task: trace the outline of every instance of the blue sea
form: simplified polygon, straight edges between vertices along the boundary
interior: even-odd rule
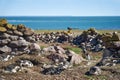
[[[93,16],[85,17],[75,17],[71,16],[70,18],[70,16],[62,17],[63,16],[59,17],[61,16],[56,17],[50,16],[44,17],[46,16],[32,16],[26,17],[24,16],[20,17],[22,16],[17,17],[7,16],[8,17],[2,16],[0,18],[5,18],[7,19],[9,23],[14,24],[23,24],[27,27],[31,28],[35,30],[63,30],[67,29],[67,27],[75,28],[76,29],[85,30],[91,27],[101,30],[114,30],[119,29],[120,31],[120,16],[95,16],[91,17]]]

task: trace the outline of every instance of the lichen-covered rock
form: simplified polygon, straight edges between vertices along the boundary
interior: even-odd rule
[[[12,29],[12,24],[7,24],[6,27],[8,29]]]
[[[6,32],[8,30],[4,27],[1,27],[0,25],[0,32]]]
[[[8,23],[6,19],[0,19],[0,26],[3,26]]]
[[[24,32],[26,28],[23,24],[19,24],[18,26],[17,24],[17,30],[23,33]]]

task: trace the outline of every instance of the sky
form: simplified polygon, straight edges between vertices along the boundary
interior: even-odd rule
[[[0,0],[0,16],[120,16],[120,0]]]

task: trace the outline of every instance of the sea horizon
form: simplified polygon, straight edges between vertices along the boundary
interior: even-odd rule
[[[69,27],[77,29],[84,30],[88,29],[92,27],[99,30],[117,30],[119,29],[120,31],[120,16],[0,16],[0,18],[4,18],[8,20],[9,23],[17,25],[18,24],[24,24],[26,26],[35,30],[66,30],[68,26]]]

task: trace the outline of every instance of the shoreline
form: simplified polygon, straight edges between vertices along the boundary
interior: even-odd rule
[[[65,31],[65,32],[69,30],[34,30],[35,31],[35,33],[43,33],[43,32],[62,32],[62,31]],[[120,29],[119,30],[98,30],[96,29],[98,32],[100,32],[100,33],[114,32],[117,31],[118,33],[120,33]],[[75,32],[75,33],[80,33],[86,30],[72,30],[72,32]],[[86,29],[87,30],[87,29]]]

